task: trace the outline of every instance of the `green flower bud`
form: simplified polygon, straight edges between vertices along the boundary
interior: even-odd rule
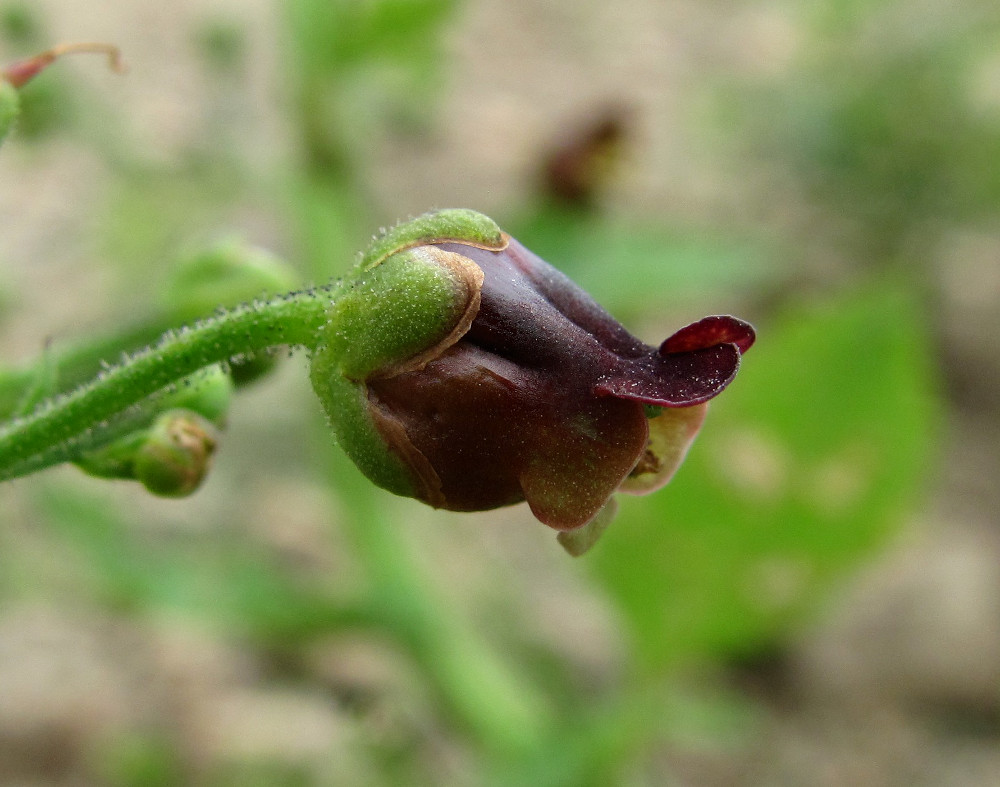
[[[233,384],[229,376],[218,366],[213,366],[181,381],[173,391],[164,395],[159,404],[159,413],[185,412],[197,417],[214,429],[220,429],[224,426],[233,390]],[[156,429],[157,420],[161,415],[146,425],[104,446],[84,453],[73,460],[82,471],[94,477],[116,479],[139,480],[136,469],[138,456],[145,451]]]
[[[218,365],[206,368],[180,381],[173,390],[165,394],[160,404],[160,410],[175,409],[185,409],[195,412],[219,427],[224,427],[233,395],[233,383],[228,374]]]
[[[180,261],[171,271],[161,292],[161,301],[165,310],[181,321],[186,322],[206,316],[219,307],[229,307],[293,289],[297,282],[295,271],[285,262],[268,251],[252,245],[239,238],[226,238]]]
[[[182,497],[192,494],[200,485],[208,472],[217,443],[218,432],[212,423],[194,412],[185,410],[172,410],[164,413],[155,421],[142,445],[135,456],[133,468],[136,480],[140,481],[152,494],[167,497]]]

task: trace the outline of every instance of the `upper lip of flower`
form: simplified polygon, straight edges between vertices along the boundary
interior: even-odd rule
[[[442,248],[459,253],[474,261],[485,273],[479,310],[462,339],[528,366],[552,366],[576,377],[589,376],[594,394],[665,407],[688,406],[705,402],[720,393],[736,376],[742,355],[755,341],[754,329],[748,323],[727,315],[706,317],[676,332],[655,349],[636,339],[577,285],[508,236],[508,246],[500,252],[457,244],[442,244]]]

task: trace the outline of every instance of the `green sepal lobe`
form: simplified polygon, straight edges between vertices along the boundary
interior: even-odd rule
[[[424,214],[385,231],[374,239],[360,260],[359,271],[366,271],[380,264],[389,256],[399,251],[417,246],[448,242],[456,242],[493,250],[500,250],[506,247],[508,239],[492,219],[475,211],[464,209],[446,209]]]
[[[310,364],[310,374],[313,388],[322,404],[337,442],[357,466],[373,483],[397,495],[412,497],[418,492],[416,481],[403,460],[391,451],[375,424],[368,401],[364,384],[350,381],[340,374],[336,357],[328,353],[315,353]]]
[[[336,359],[335,366],[340,374],[352,380],[363,381],[374,375],[389,376],[420,367],[456,341],[466,332],[478,310],[483,274],[481,269],[465,257],[429,245],[393,254],[376,267],[360,272],[355,281],[347,282],[331,306],[316,357],[328,355]]]

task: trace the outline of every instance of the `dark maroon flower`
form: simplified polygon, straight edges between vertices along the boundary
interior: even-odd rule
[[[426,231],[402,245],[400,269],[421,265],[450,296],[433,329],[421,323],[428,336],[400,358],[384,357],[358,372],[333,358],[344,351],[344,325],[359,320],[356,305],[331,321],[331,332],[342,338],[329,357],[314,359],[314,384],[319,388],[315,364],[319,359],[326,387],[334,365],[347,380],[351,395],[338,382],[329,411],[345,449],[376,483],[439,508],[461,511],[486,510],[526,500],[538,520],[560,531],[572,531],[593,522],[616,490],[644,493],[662,486],[680,464],[705,415],[706,403],[734,379],[743,352],[755,341],[752,326],[731,316],[707,317],[678,331],[655,349],[632,336],[576,284],[500,230],[429,237]],[[388,254],[363,259],[354,286],[364,293]],[[387,304],[407,286],[381,295],[378,321],[394,332]],[[345,426],[334,413],[353,397],[353,415]],[[392,465],[390,473],[377,466],[386,461]],[[468,220],[489,221],[476,213]]]

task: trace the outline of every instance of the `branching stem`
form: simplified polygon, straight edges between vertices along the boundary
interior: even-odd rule
[[[14,420],[0,428],[0,481],[16,477],[65,459],[62,455],[54,455],[52,463],[39,459],[61,447],[61,454],[70,453],[74,443],[112,418],[197,371],[213,364],[283,345],[314,348],[332,295],[329,288],[293,293],[266,301],[242,306],[164,335],[155,345],[123,360],[80,388],[43,403],[30,415]]]

